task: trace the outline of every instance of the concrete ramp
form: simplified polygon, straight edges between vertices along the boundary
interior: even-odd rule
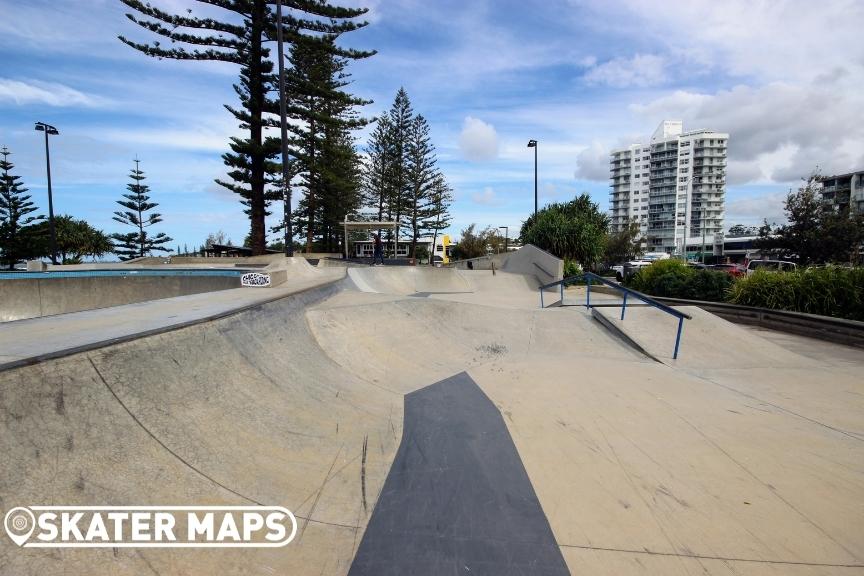
[[[788,350],[743,327],[727,321],[697,307],[675,307],[691,316],[692,320],[685,320],[678,360],[672,360],[677,319],[657,309],[648,307],[628,307],[623,323],[620,319],[620,307],[593,308],[594,313],[603,315],[608,323],[621,331],[661,362],[701,380],[733,391],[771,411],[783,412],[818,423],[842,435],[864,442],[864,388],[860,368],[833,365],[830,359],[820,360]]]

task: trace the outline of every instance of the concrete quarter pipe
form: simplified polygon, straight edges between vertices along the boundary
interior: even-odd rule
[[[535,278],[498,272],[353,267],[345,278],[212,320],[0,372],[0,509],[32,505],[281,505],[297,515],[297,537],[283,549],[23,549],[0,536],[0,574],[568,574],[864,574],[864,391],[859,364],[818,364],[821,379],[810,379],[818,367],[789,352],[763,349],[748,335],[750,359],[739,368],[657,362],[629,348],[579,308],[538,309]],[[661,319],[634,316],[648,336],[665,329]],[[703,344],[704,335],[688,347],[686,326],[682,358]],[[710,334],[711,316],[700,317],[699,334]],[[724,338],[735,338],[735,326],[722,324]]]

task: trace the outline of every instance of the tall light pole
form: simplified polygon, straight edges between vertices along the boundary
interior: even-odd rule
[[[507,226],[500,226],[497,228],[506,230],[505,231],[505,254],[507,253],[508,249],[509,231],[509,227]]]
[[[49,225],[51,245],[51,258],[52,264],[57,264],[57,248],[55,224],[53,208],[53,202],[50,163],[49,140],[49,135],[59,135],[59,131],[53,126],[40,122],[35,122],[35,130],[45,132],[45,138],[46,165],[47,173],[48,198],[49,212]]]
[[[282,0],[277,0],[277,34],[278,56],[279,86],[280,114],[282,170],[284,210],[285,242],[284,250],[287,257],[293,257],[293,233],[291,221],[292,201],[290,183],[291,178],[288,163],[288,151],[285,91],[284,53],[283,42],[282,15]]]
[[[537,150],[538,144],[537,140],[531,139],[528,143],[527,147],[534,148],[534,161],[534,201],[534,216],[536,221],[538,207],[538,186],[537,163]]]

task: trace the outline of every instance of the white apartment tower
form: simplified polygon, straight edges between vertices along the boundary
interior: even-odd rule
[[[666,121],[661,123],[652,136],[649,144],[635,144],[611,152],[611,178],[610,207],[611,224],[614,231],[623,230],[631,220],[639,223],[644,246],[647,251],[663,251],[673,254],[684,255],[701,251],[703,244],[708,252],[720,238],[723,226],[725,195],[725,172],[728,134],[702,130],[683,132],[683,121]]]

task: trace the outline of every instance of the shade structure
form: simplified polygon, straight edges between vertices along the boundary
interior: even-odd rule
[[[393,229],[395,232],[394,237],[398,239],[398,230],[399,224],[395,221],[350,221],[346,218],[343,222],[345,242],[343,241],[345,258],[348,259],[348,230],[360,230],[383,229]]]

